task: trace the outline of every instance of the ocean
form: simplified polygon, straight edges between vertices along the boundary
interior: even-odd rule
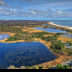
[[[53,20],[51,21],[50,19],[50,23],[51,22],[55,24],[65,26],[72,27],[72,20]]]

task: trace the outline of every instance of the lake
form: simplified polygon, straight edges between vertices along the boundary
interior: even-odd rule
[[[18,43],[0,43],[0,69],[5,69],[11,65],[14,65],[16,67],[27,66],[31,66],[39,64],[50,61],[57,59],[57,57],[43,44],[39,42],[30,42],[28,43],[22,42]]]
[[[0,40],[1,40],[11,37],[9,35],[5,34],[0,34]]]
[[[41,27],[35,27],[37,28],[32,28],[34,29],[41,30],[54,33],[66,33],[68,32],[64,31],[57,29],[49,28],[45,28],[45,29]]]

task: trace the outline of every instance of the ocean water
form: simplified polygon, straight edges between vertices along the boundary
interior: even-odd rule
[[[52,20],[54,21],[49,21],[55,24],[60,25],[71,27],[72,27],[72,20]]]
[[[16,67],[27,66],[31,66],[39,64],[50,61],[57,59],[57,57],[43,44],[39,42],[30,42],[28,43],[22,42],[18,43],[0,43],[0,69],[5,69],[11,65],[14,65]]]

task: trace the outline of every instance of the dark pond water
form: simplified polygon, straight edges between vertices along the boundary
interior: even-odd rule
[[[34,29],[41,30],[54,33],[68,33],[65,31],[60,30],[56,29],[50,28],[45,28],[45,29],[41,27],[36,27],[38,28],[32,28]]]
[[[47,49],[47,47],[43,44],[39,42],[34,42],[26,43],[22,42],[20,43],[0,43],[0,69],[5,69],[11,65],[14,65],[15,67],[26,66],[30,66],[35,65],[46,62],[51,61],[57,59],[57,58],[52,52],[51,53],[49,49]]]
[[[7,39],[5,38],[11,37],[9,35],[5,34],[0,34],[0,40]]]

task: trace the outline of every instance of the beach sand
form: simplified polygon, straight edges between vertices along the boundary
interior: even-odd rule
[[[47,24],[52,26],[62,28],[72,30],[72,27],[63,26],[61,25],[53,24],[52,22],[48,22]]]

